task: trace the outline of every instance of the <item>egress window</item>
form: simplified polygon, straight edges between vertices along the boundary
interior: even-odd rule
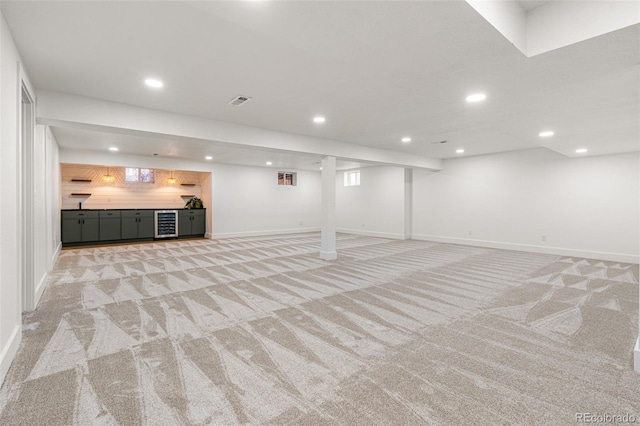
[[[354,171],[348,171],[344,172],[344,186],[359,186],[360,184],[360,173],[359,169]]]
[[[297,173],[293,172],[278,172],[278,185],[283,185],[296,186],[297,184]]]
[[[125,182],[128,183],[140,182],[147,183],[155,183],[154,170],[152,169],[127,168],[126,168],[125,169]]]

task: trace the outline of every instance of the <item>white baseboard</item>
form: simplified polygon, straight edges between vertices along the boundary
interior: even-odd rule
[[[41,278],[37,285],[36,284],[34,295],[34,309],[36,308],[45,288],[48,281],[48,273],[45,273]]]
[[[212,238],[231,238],[242,237],[265,236],[276,235],[291,234],[313,232],[320,232],[320,228],[295,228],[293,229],[270,230],[264,231],[249,231],[243,232],[221,233],[217,233],[213,234]]]
[[[213,239],[213,234],[209,232],[208,232],[206,233],[205,233],[204,237],[207,239]]]
[[[341,228],[336,230],[336,232],[350,234],[366,236],[383,238],[404,240],[406,238],[404,234],[392,233],[380,232],[364,230],[349,229]]]
[[[603,260],[628,263],[640,263],[640,257],[637,255],[618,253],[598,252],[557,247],[553,247],[510,243],[462,238],[446,237],[442,236],[414,234],[411,239],[473,246],[539,253]]]
[[[52,265],[55,265],[61,251],[62,245],[62,244],[63,243],[59,242],[53,254],[52,263]]]
[[[322,251],[320,251],[320,258],[324,260],[333,260],[337,259],[337,252],[335,251],[328,252]]]
[[[17,352],[18,349],[21,342],[22,335],[21,334],[21,324],[17,324],[14,328],[6,344],[0,353],[0,385],[1,385]]]
[[[634,370],[638,373],[640,373],[640,334],[634,348]]]

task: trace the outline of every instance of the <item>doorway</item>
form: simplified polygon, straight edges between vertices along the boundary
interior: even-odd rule
[[[20,96],[21,101],[19,110],[20,136],[19,142],[20,162],[19,204],[21,212],[19,216],[20,226],[20,269],[22,288],[22,311],[30,311],[35,309],[35,292],[33,255],[34,251],[34,214],[33,210],[34,204],[34,184],[33,180],[34,154],[35,108],[35,98],[27,83],[21,79]]]

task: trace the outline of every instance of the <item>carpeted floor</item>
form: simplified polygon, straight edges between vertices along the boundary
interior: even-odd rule
[[[62,252],[37,310],[24,316],[24,341],[0,392],[0,424],[50,425],[285,424],[401,425],[428,424],[575,424],[576,413],[631,414],[640,419],[640,377],[632,371],[632,349],[638,330],[638,265],[414,241],[398,241],[346,235],[338,235],[339,260],[330,263],[318,259],[319,234],[301,234],[284,236],[174,242],[69,250]]]

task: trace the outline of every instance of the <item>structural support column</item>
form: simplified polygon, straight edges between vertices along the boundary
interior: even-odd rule
[[[321,163],[322,167],[321,212],[321,245],[320,258],[326,260],[332,260],[337,258],[336,243],[336,158],[329,156],[322,159]]]
[[[405,167],[404,172],[404,239],[407,240],[412,238],[413,213],[413,170]]]

